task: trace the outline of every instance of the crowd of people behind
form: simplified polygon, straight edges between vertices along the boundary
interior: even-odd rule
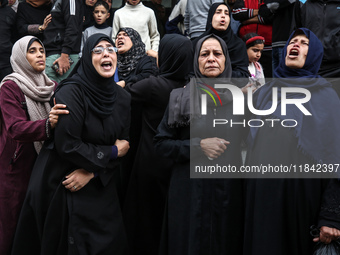
[[[277,165],[313,166],[317,164],[335,167],[340,164],[340,113],[339,86],[336,79],[340,72],[339,34],[331,30],[340,23],[334,12],[322,17],[322,9],[315,7],[318,1],[263,0],[178,0],[168,14],[161,0],[125,0],[117,10],[112,9],[112,0],[0,0],[0,172],[0,255],[70,254],[87,255],[103,254],[158,255],[238,254],[243,255],[309,255],[323,244],[329,245],[340,237],[340,182],[335,178],[236,178],[190,178],[190,162],[202,166],[210,164],[240,166]],[[267,116],[259,116],[246,110],[244,115],[233,115],[237,110],[229,89],[215,88],[215,83],[232,84],[245,94],[252,94],[254,108],[260,111],[270,111],[274,102],[278,106]],[[219,125],[210,128],[215,119],[231,119],[238,123],[250,119],[258,119],[265,123],[265,117],[281,120],[295,120],[297,124],[287,128],[282,125]],[[311,98],[297,109],[292,103],[282,110],[281,98],[291,87],[308,89]],[[302,100],[300,92],[289,94],[289,100]],[[201,100],[206,95],[206,114]],[[327,8],[333,8],[333,2],[327,3]],[[275,99],[273,91],[281,96]],[[310,234],[313,224],[316,231]],[[313,19],[308,13],[313,9]],[[300,111],[302,107],[310,114]]]

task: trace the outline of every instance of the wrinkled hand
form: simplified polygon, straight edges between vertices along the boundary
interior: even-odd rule
[[[53,62],[53,66],[56,63],[58,63],[59,67],[58,69],[58,73],[59,75],[63,75],[65,73],[70,69],[69,56],[68,54],[62,53],[61,52],[61,56]]]
[[[331,228],[326,226],[322,226],[320,229],[320,233],[319,237],[314,238],[313,241],[316,242],[320,241],[326,244],[328,244],[333,240],[338,239],[340,236],[340,230],[339,230],[335,228]]]
[[[51,22],[52,18],[51,14],[49,14],[45,17],[44,22],[42,26],[42,30],[45,30],[50,22]]]
[[[221,138],[213,137],[215,138],[210,138],[202,139],[200,143],[201,148],[203,152],[207,157],[211,159],[215,159],[219,157],[227,148],[227,145],[231,143]]]
[[[129,149],[130,148],[129,143],[127,140],[121,140],[117,139],[114,145],[116,145],[118,150],[118,157],[122,157],[125,156]]]
[[[49,122],[51,126],[51,127],[53,130],[58,122],[58,119],[60,114],[69,114],[69,111],[67,110],[62,110],[62,109],[67,107],[66,105],[62,104],[56,104],[55,99],[54,97],[54,105],[49,114]]]
[[[94,176],[94,174],[87,171],[83,169],[77,169],[65,177],[67,179],[62,182],[62,183],[67,190],[68,188],[71,192],[75,192],[78,191],[84,187]]]

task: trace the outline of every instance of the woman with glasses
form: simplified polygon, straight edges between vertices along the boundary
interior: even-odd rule
[[[19,221],[14,243],[13,254],[35,255],[40,254],[127,254],[127,245],[116,188],[117,176],[121,159],[129,149],[128,132],[130,117],[130,95],[114,82],[114,75],[117,63],[117,56],[111,39],[103,34],[95,34],[88,39],[83,50],[83,56],[75,68],[72,75],[60,84],[55,94],[55,102],[67,105],[70,114],[60,117],[55,130],[55,139],[44,146],[34,168],[27,194]]]

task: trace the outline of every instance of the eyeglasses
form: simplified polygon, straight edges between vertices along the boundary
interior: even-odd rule
[[[100,47],[96,47],[92,49],[92,52],[95,54],[102,54],[104,51],[106,49],[108,53],[112,53],[117,52],[117,48],[112,46],[104,48],[105,47],[98,46]]]

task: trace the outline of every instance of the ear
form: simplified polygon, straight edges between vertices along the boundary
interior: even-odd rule
[[[111,17],[110,16],[110,12],[106,13],[108,14],[107,18]]]

